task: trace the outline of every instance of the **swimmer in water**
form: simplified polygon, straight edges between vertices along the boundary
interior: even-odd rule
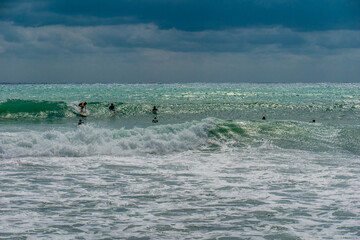
[[[158,109],[157,109],[155,105],[152,110],[153,114],[157,114]]]
[[[153,123],[157,123],[158,121],[158,120],[155,116],[154,119],[152,121]]]
[[[112,102],[109,107],[109,111],[110,110],[114,112],[115,110],[114,104]]]

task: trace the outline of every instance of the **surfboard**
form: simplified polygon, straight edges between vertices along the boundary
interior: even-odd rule
[[[74,113],[83,117],[87,117],[87,116],[86,112],[80,112],[80,110],[78,111],[74,111]]]

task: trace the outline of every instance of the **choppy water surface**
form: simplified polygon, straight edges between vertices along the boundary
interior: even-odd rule
[[[360,126],[359,122],[360,108],[359,84],[338,85],[328,84],[315,85],[295,84],[239,85],[191,84],[187,85],[0,85],[0,238],[9,239],[354,239],[360,238]],[[78,127],[77,104],[81,101],[88,101],[88,117],[82,119],[86,123]],[[151,107],[157,105],[159,123],[153,125]],[[119,114],[108,112],[107,107],[110,102],[115,102]],[[268,120],[260,120],[264,114]]]

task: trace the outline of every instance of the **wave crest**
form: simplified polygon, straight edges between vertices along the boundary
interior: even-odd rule
[[[58,130],[53,130],[44,132],[32,131],[5,133],[0,133],[2,140],[0,143],[0,157],[5,158],[36,156],[51,156],[74,157],[98,155],[115,155],[119,156],[142,154],[163,154],[194,149],[206,143],[209,130],[215,127],[213,120],[209,119],[208,120],[199,122],[190,122],[181,124],[163,125],[145,128],[123,129],[106,129],[97,127],[93,125],[82,125],[77,128],[64,131]]]
[[[191,150],[200,151],[220,151],[224,150],[239,151],[250,148],[257,150],[282,149],[293,149],[305,151],[327,152],[336,151],[342,151],[354,154],[360,154],[359,126],[350,126],[343,128],[316,123],[308,123],[289,121],[224,121],[212,118],[208,118],[200,121],[187,122],[178,124],[158,125],[149,127],[128,129],[115,129],[103,128],[93,124],[86,124],[76,127],[63,127],[46,131],[22,130],[14,132],[0,132],[0,158],[42,156],[80,157],[84,156],[105,155],[123,156],[153,154],[166,154]]]

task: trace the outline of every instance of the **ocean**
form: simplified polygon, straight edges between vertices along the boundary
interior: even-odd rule
[[[0,85],[0,239],[272,239],[360,239],[360,84],[243,84],[38,84]],[[87,101],[87,118],[78,114],[78,103]],[[108,110],[109,103],[114,103],[117,113]],[[152,111],[153,105],[159,109],[156,115]],[[157,116],[158,123],[151,122]],[[80,118],[84,124],[78,125]]]

